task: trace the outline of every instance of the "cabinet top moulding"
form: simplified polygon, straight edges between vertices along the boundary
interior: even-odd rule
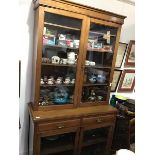
[[[73,2],[66,0],[33,0],[34,5],[34,9],[38,8],[39,6],[50,7],[64,10],[76,13],[78,13],[91,17],[100,19],[111,22],[116,23],[122,25],[124,23],[124,19],[127,17],[122,15],[117,14],[107,11],[96,8],[81,4]]]

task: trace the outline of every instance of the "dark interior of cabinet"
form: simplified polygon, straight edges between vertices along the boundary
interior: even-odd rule
[[[61,155],[59,154],[65,155],[65,154],[67,155],[68,152],[70,152],[69,154],[73,155],[74,144],[75,140],[75,133],[67,133],[65,134],[58,135],[47,137],[41,138],[41,155]]]
[[[93,61],[96,63],[96,67],[102,67],[100,66],[105,67],[111,67],[112,63],[113,55],[113,53],[103,52],[89,51],[87,51],[86,60]]]
[[[82,24],[80,19],[69,17],[55,14],[51,13],[45,12],[45,17],[44,21],[50,23],[61,25],[68,26],[68,27],[72,27],[81,29]]]
[[[83,136],[82,146],[81,155],[104,155],[105,150],[108,136],[109,127],[106,127],[102,128],[95,128],[97,129],[88,130],[84,131]]]
[[[81,152],[81,155],[105,155],[105,143],[100,143],[98,144],[90,145],[86,147],[83,148]]]

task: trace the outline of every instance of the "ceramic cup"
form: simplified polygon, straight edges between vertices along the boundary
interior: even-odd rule
[[[67,64],[67,59],[63,58],[60,60],[61,65],[62,64]]]
[[[85,61],[85,65],[89,65],[90,63],[90,61],[86,60]]]
[[[74,84],[75,83],[75,79],[72,79],[71,82],[71,84]]]
[[[75,64],[75,60],[69,59],[68,58],[67,63],[71,65]]]
[[[66,77],[64,83],[65,84],[69,84],[70,82],[70,77]]]
[[[96,63],[94,61],[90,61],[89,64],[89,65],[94,66],[95,66]]]

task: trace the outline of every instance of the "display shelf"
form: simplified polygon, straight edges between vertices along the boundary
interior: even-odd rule
[[[82,85],[87,86],[108,86],[108,84],[104,83],[93,83],[95,84],[89,83],[85,83]]]
[[[76,67],[76,65],[72,64],[74,65],[64,64],[60,64],[48,63],[42,63],[42,66],[52,66],[65,67]]]
[[[106,66],[97,64],[93,66],[89,65],[85,65],[85,68],[98,68],[102,69],[106,68],[111,69],[113,67],[109,66]]]
[[[66,87],[72,87],[76,85],[72,84],[53,84],[51,85],[45,84],[43,85],[39,85],[42,87],[57,87],[61,86]]]
[[[96,144],[104,142],[106,142],[106,139],[102,138],[96,138],[92,139],[86,140],[82,143],[82,147],[83,147]]]
[[[62,25],[56,24],[45,22],[44,23],[45,25],[57,27],[61,28],[70,29],[71,30],[80,31],[80,29],[72,27]]]
[[[113,51],[109,51],[105,50],[102,48],[87,48],[87,51],[91,51],[100,52],[113,53]]]
[[[105,33],[93,31],[89,31],[89,33],[94,34],[104,35]],[[110,37],[116,37],[116,35],[114,35],[110,34]]]
[[[70,47],[66,46],[54,45],[47,44],[43,44],[44,47],[49,48],[62,48],[69,49],[78,50],[79,48]],[[46,36],[46,35],[45,34],[45,36]]]

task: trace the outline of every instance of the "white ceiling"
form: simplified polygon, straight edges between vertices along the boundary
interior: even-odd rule
[[[119,1],[133,5],[135,5],[135,0],[117,0]]]

